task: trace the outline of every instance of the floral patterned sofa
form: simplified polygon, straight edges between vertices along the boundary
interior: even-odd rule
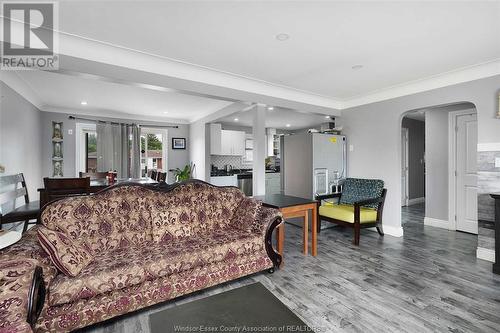
[[[41,224],[28,232],[19,243],[0,253],[0,258],[29,258],[42,267],[47,291],[47,297],[39,318],[34,326],[34,331],[70,331],[224,282],[279,266],[282,257],[272,247],[272,232],[282,221],[279,210],[263,207],[259,201],[247,197],[235,187],[218,187],[199,181],[189,181],[178,185],[157,187],[129,184],[113,186],[93,196],[68,198],[56,201],[43,208],[40,217]],[[2,313],[0,307],[0,333]],[[3,316],[8,317],[8,308]]]

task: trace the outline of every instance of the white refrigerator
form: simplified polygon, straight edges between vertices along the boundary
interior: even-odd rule
[[[319,133],[301,133],[282,137],[281,148],[281,176],[282,192],[286,195],[308,198],[314,198],[316,194],[324,194],[331,193],[331,188],[336,178],[343,179],[347,177],[347,141],[345,136]]]

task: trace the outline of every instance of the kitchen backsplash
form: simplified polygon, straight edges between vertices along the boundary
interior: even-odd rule
[[[247,163],[246,164],[242,156],[231,156],[215,155],[211,155],[211,163],[215,166],[220,169],[224,168],[225,165],[230,165],[234,168],[238,169],[242,169],[251,168],[251,162]]]

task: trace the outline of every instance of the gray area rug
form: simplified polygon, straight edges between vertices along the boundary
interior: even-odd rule
[[[154,313],[150,317],[151,333],[180,332],[312,332],[312,330],[276,297],[260,283],[256,283],[211,296],[178,306]]]

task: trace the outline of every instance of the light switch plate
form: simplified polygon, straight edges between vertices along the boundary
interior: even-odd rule
[[[352,152],[354,151],[354,145],[349,145],[349,151]]]
[[[68,135],[72,135],[73,134],[73,130],[72,129],[68,129]]]
[[[495,168],[500,168],[500,157],[496,157],[495,160]]]

